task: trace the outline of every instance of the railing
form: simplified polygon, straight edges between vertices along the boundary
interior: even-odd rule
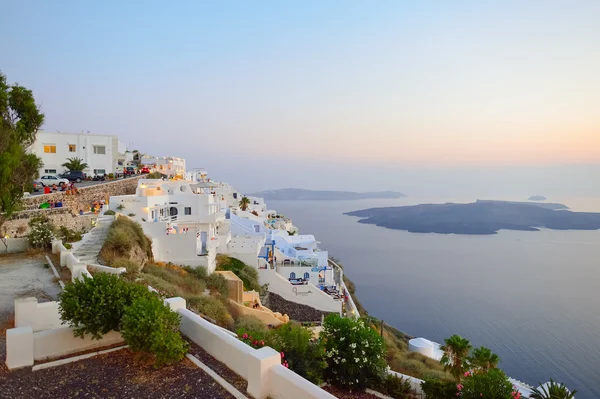
[[[343,290],[345,296],[347,296],[347,304],[349,304],[351,309],[350,315],[355,318],[359,318],[360,314],[353,300],[352,296],[350,292],[347,288],[344,282],[342,277],[341,280],[341,284],[340,284]],[[328,259],[329,263],[336,267],[340,270],[341,274],[341,276],[343,276],[343,269],[334,261],[330,259]]]

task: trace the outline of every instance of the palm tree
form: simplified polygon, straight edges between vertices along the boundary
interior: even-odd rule
[[[64,164],[60,165],[72,171],[82,171],[88,168],[89,165],[86,163],[80,158],[74,157],[76,158],[67,158],[68,162],[62,163]]]
[[[469,360],[471,367],[486,372],[491,369],[497,368],[500,358],[489,349],[483,346],[473,350],[473,353]]]
[[[547,383],[539,386],[539,387],[534,389],[530,395],[530,399],[573,399],[575,394],[577,391],[570,392],[568,388],[562,383],[555,383],[552,379]]]
[[[467,339],[455,334],[449,338],[445,339],[445,345],[441,346],[441,350],[445,351],[440,361],[445,367],[446,370],[450,370],[450,373],[460,382],[467,364],[467,358],[472,347],[468,339]]]
[[[247,210],[249,203],[250,205],[250,200],[246,197],[245,196],[240,200],[239,205],[240,209],[243,211]]]

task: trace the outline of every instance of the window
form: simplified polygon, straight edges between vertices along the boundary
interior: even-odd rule
[[[290,275],[290,279],[296,279],[296,275],[295,272],[291,272]]]
[[[102,155],[106,154],[106,147],[104,146],[98,146],[94,145],[93,148],[94,154],[102,154]]]
[[[305,280],[309,280],[310,278],[310,274],[307,272],[304,273],[304,278]]]
[[[44,153],[56,153],[56,145],[44,145]]]
[[[56,169],[46,169],[45,168],[44,173],[49,174],[55,174],[57,173]]]
[[[187,215],[191,215],[191,207],[185,207],[184,210],[184,214]]]
[[[105,173],[105,169],[94,169],[93,172],[96,175],[104,175]]]
[[[69,148],[69,152],[76,152],[76,145],[74,144],[69,144],[68,147]]]

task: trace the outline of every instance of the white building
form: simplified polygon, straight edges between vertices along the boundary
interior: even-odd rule
[[[80,158],[90,166],[85,171],[88,175],[115,173],[116,167],[126,150],[125,144],[121,143],[116,135],[105,135],[85,133],[68,133],[39,131],[36,140],[29,149],[43,160],[43,166],[39,171],[40,175],[63,173],[67,169],[61,166],[68,158]]]
[[[181,158],[173,157],[159,157],[144,155],[141,160],[141,164],[149,167],[162,174],[166,175],[170,177],[178,176],[185,179],[186,171],[186,164],[185,159]]]

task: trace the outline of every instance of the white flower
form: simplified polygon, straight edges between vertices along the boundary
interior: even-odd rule
[[[344,341],[345,339],[345,337],[341,337],[340,340],[340,341]]]
[[[355,358],[355,362],[358,363],[359,362],[359,358]]]
[[[342,360],[342,363],[345,363],[346,361],[346,360],[344,357]]]
[[[356,343],[353,343],[351,344],[350,345],[351,348],[356,348],[357,344],[356,346]]]

